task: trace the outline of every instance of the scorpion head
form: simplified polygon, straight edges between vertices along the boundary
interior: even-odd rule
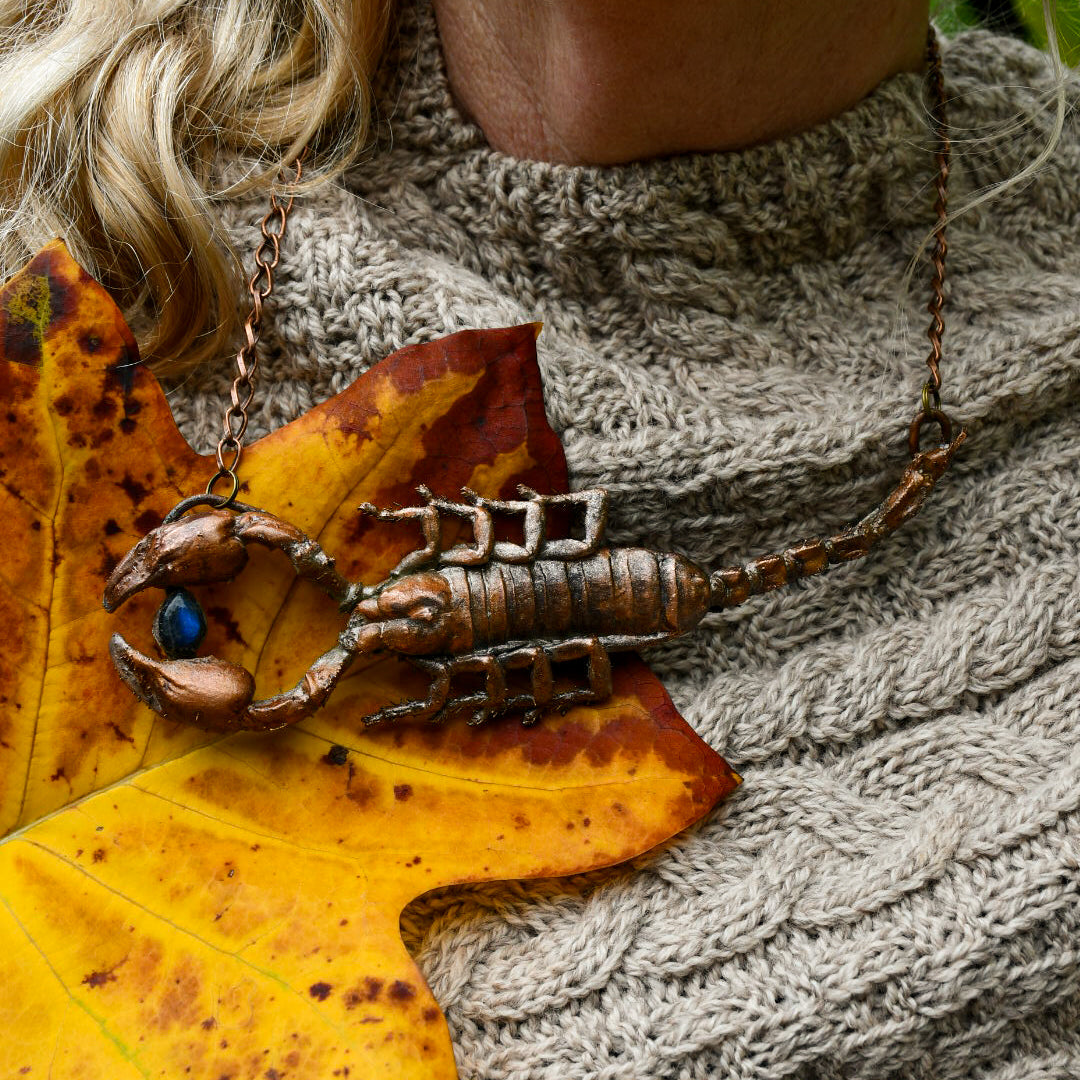
[[[378,624],[380,643],[383,648],[408,655],[435,654],[449,650],[453,630],[453,615],[457,613],[450,586],[442,576],[432,571],[411,575],[390,585],[357,605],[356,611],[372,624]]]

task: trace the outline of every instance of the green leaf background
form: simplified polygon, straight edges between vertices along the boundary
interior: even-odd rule
[[[989,26],[1015,33],[1042,49],[1047,48],[1048,38],[1042,0],[941,0],[936,0],[931,4],[932,17],[944,33],[951,34],[970,27]],[[1073,67],[1080,66],[1080,0],[1058,0],[1053,5],[1059,43],[1064,62]]]

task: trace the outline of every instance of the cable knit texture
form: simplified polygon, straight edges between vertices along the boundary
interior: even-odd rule
[[[1021,1080],[1080,1077],[1080,135],[1072,119],[1053,162],[1022,191],[965,216],[951,228],[944,395],[971,438],[923,514],[868,559],[715,617],[694,635],[649,657],[688,720],[745,775],[745,786],[721,811],[637,864],[577,880],[451,889],[413,904],[404,917],[405,932],[449,1020],[462,1077],[489,1080],[898,1077]],[[262,432],[294,418],[397,347],[463,329],[544,320],[539,346],[550,419],[564,441],[575,486],[602,484],[613,492],[612,540],[674,548],[711,567],[833,529],[877,502],[905,466],[904,432],[921,384],[929,274],[923,260],[902,306],[905,267],[932,224],[933,166],[921,78],[896,76],[843,116],[787,140],[747,150],[596,169],[523,161],[495,152],[454,107],[430,10],[406,0],[380,89],[380,147],[346,181],[297,203],[270,312],[254,428]],[[1012,40],[971,32],[946,45],[945,68],[957,141],[952,204],[1026,164],[1049,133],[1047,64],[1040,54]],[[203,450],[213,443],[229,375],[224,364],[176,387],[171,399],[186,435]],[[253,248],[263,199],[227,206],[225,222],[241,251]]]

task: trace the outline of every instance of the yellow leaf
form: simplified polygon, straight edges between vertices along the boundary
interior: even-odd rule
[[[297,728],[269,735],[218,736],[159,720],[122,686],[107,656],[111,630],[145,646],[156,599],[144,592],[111,617],[100,606],[103,581],[118,559],[180,499],[201,489],[214,467],[185,444],[116,307],[56,242],[0,290],[0,392],[0,533],[6,560],[0,575],[0,617],[6,630],[0,683],[0,967],[5,1075],[72,1077],[454,1077],[446,1023],[398,936],[400,909],[423,891],[456,882],[574,873],[618,862],[646,850],[703,815],[738,782],[725,763],[690,731],[644,664],[631,656],[616,663],[612,699],[527,728],[511,718],[475,729],[458,723],[365,730],[356,718],[423,689],[418,673],[392,660],[370,665],[345,678],[326,708]],[[503,498],[521,481],[543,491],[566,490],[565,464],[558,441],[546,424],[534,346],[536,326],[464,334],[397,352],[339,395],[245,452],[243,498],[293,522],[324,545],[350,580],[379,581],[416,538],[356,514],[358,504],[410,503],[419,482],[448,493],[466,485]],[[341,616],[280,557],[258,552],[237,581],[201,590],[210,629],[205,650],[249,667],[265,695],[292,684],[341,631]]]

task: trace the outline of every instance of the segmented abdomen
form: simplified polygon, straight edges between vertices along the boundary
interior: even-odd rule
[[[517,640],[582,636],[650,636],[680,633],[694,627],[707,609],[709,590],[704,573],[680,555],[633,548],[613,548],[576,560],[537,560],[530,563],[514,564],[494,561],[477,568],[442,569],[454,592],[468,602],[474,635],[473,648]]]

